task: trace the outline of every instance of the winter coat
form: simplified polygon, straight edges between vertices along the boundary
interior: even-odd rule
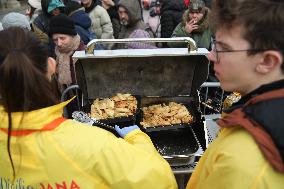
[[[111,21],[109,16],[106,10],[102,7],[96,3],[94,1],[96,0],[93,0],[93,5],[92,3],[91,8],[87,9],[86,10],[86,11],[91,19],[92,22],[91,27],[91,31],[95,33],[97,38],[100,39],[113,39],[113,30]],[[113,46],[110,44],[108,44],[103,46],[108,49],[109,49]]]
[[[211,8],[212,4],[212,0],[202,0],[205,2],[205,6],[209,8]]]
[[[138,1],[134,0],[135,1],[124,0],[120,0],[119,2],[119,6],[121,6],[125,8],[128,12],[129,20],[129,24],[126,26],[121,25],[120,31],[118,35],[119,40],[120,39],[129,38],[129,35],[135,31],[136,30],[140,29],[148,32],[151,38],[155,37],[154,36],[154,35],[150,28],[143,22],[142,17],[141,10],[140,12],[141,7]],[[127,45],[123,44],[118,44],[117,43],[116,48],[120,49],[127,48]]]
[[[81,8],[69,14],[69,16],[73,21],[75,25],[75,29],[78,34],[79,34],[81,39],[84,43],[85,45],[92,39],[92,35],[90,31],[91,24],[91,20],[89,16],[85,11],[84,8]]]
[[[283,125],[284,121],[283,113],[284,99],[284,80],[261,86],[256,90],[245,96],[228,110],[227,109],[226,114],[218,123],[222,128],[218,136],[210,145],[202,157],[199,161],[197,166],[187,185],[187,189],[217,189],[221,188],[238,189],[242,188],[251,189],[263,189],[265,188],[282,189],[284,185],[284,129]],[[237,122],[242,120],[247,120],[241,124]]]
[[[50,54],[54,56],[54,52],[55,44],[54,44],[52,39],[49,36],[49,21],[51,17],[49,16],[48,16],[42,12],[42,13],[38,15],[31,24],[31,28],[32,30],[40,41],[49,49]]]
[[[190,37],[194,39],[198,48],[204,48],[208,49],[210,48],[211,40],[212,33],[209,27],[209,20],[210,10],[207,8],[205,8],[205,13],[202,19],[197,23],[199,27],[197,30],[194,30],[190,33],[188,33],[185,29],[186,22],[190,21],[191,19],[189,15],[189,10],[185,11],[182,22],[178,24],[178,25],[173,32],[174,33],[170,36],[173,37]],[[185,47],[188,45],[184,43],[168,43],[168,46],[173,47]]]
[[[54,56],[54,53],[55,45],[52,39],[49,35],[49,22],[52,16],[49,12],[48,14],[48,7],[49,3],[53,0],[41,0],[42,11],[41,12],[34,20],[31,24],[31,28],[32,30],[38,38],[42,41],[44,45],[46,45],[49,50],[50,54],[50,56]],[[60,12],[63,13],[64,11],[64,7],[59,7]]]
[[[161,6],[161,18],[160,22],[161,24],[161,37],[164,38],[170,38],[173,32],[177,25],[181,22],[182,18],[182,16],[186,8],[184,2],[184,0],[163,0]]]
[[[140,130],[135,130],[126,135],[124,139],[115,137],[113,134],[103,129],[86,125],[72,120],[66,120],[62,119],[63,107],[69,102],[65,102],[60,104],[45,108],[28,112],[17,112],[12,114],[13,129],[11,139],[11,154],[15,169],[16,175],[14,183],[10,183],[13,179],[13,174],[9,157],[7,151],[7,139],[8,117],[3,108],[0,106],[0,151],[1,155],[0,164],[1,169],[0,174],[1,186],[10,186],[6,188],[13,188],[17,185],[20,188],[79,188],[86,189],[90,188],[111,189],[147,189],[151,188],[160,189],[176,189],[177,185],[169,164],[159,155],[148,136]]]
[[[112,24],[113,30],[113,34],[114,38],[116,38],[119,36],[115,36],[118,34],[120,27],[119,19],[118,10],[118,4],[119,0],[113,0],[114,4],[114,6],[109,7],[107,10],[108,13],[110,17]],[[99,5],[103,7],[102,2],[98,2]]]

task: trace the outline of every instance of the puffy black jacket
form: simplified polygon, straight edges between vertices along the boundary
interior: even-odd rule
[[[161,37],[164,38],[170,38],[176,26],[181,22],[183,13],[186,9],[186,7],[184,3],[184,0],[164,0],[162,1],[161,12]]]

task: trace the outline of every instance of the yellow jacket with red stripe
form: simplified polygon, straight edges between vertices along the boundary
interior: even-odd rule
[[[122,189],[133,188],[137,189],[142,188],[148,189],[153,188],[157,189],[162,188],[177,188],[175,179],[169,165],[158,153],[155,149],[149,137],[144,133],[139,130],[132,131],[123,139],[116,137],[111,133],[97,127],[93,127],[76,122],[72,120],[67,120],[63,122],[57,127],[51,130],[40,130],[47,124],[62,116],[62,109],[68,103],[66,102],[57,105],[34,111],[22,113],[23,112],[16,112],[12,114],[13,132],[20,131],[32,130],[36,132],[11,137],[11,154],[15,169],[16,176],[12,184],[13,174],[7,150],[7,134],[3,131],[7,130],[8,124],[7,113],[0,107],[0,152],[1,156],[0,163],[0,185],[10,188],[17,188],[16,187],[48,189],[54,188],[79,188],[84,189],[95,188],[106,189],[104,188]]]

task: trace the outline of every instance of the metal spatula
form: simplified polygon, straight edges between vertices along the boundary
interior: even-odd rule
[[[89,117],[85,112],[79,111],[74,111],[72,114],[72,118],[77,121],[83,123],[90,124],[88,125],[92,125],[96,124],[95,125],[108,130],[115,131],[114,127],[111,126],[106,124],[99,121],[94,118]]]

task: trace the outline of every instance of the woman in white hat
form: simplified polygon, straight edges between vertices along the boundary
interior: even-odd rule
[[[26,14],[30,22],[31,24],[37,16],[42,12],[41,3],[41,1],[39,0],[28,0],[28,8],[26,10]]]

